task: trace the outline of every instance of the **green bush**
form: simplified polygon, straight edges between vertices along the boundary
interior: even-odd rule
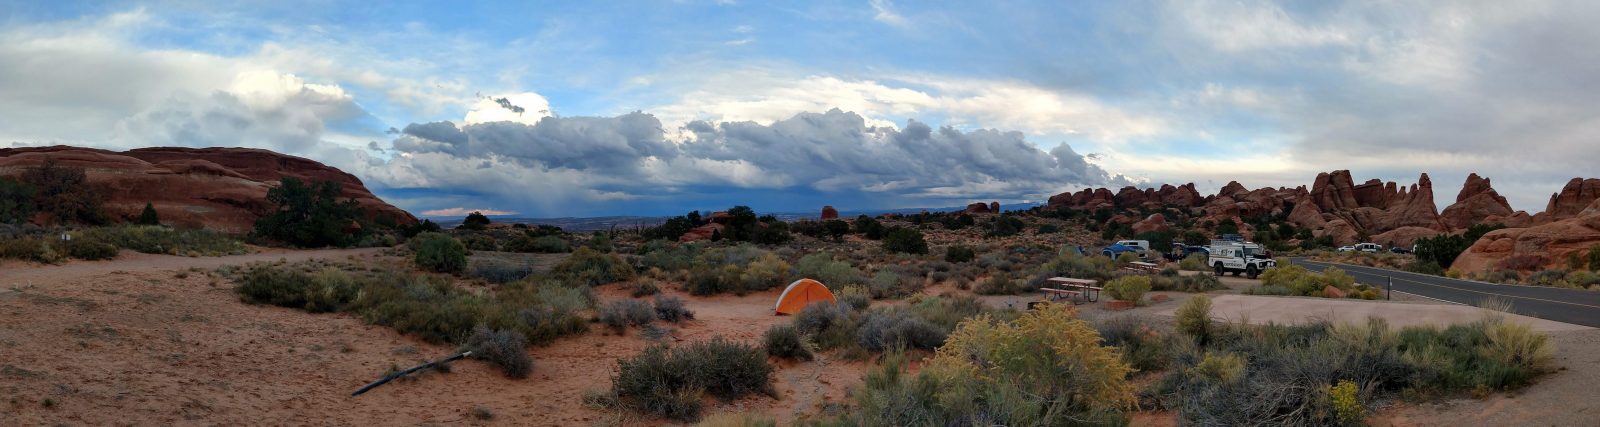
[[[1151,283],[1151,278],[1144,276],[1123,276],[1112,280],[1104,286],[1104,290],[1111,298],[1119,300],[1132,301],[1136,303],[1140,302],[1144,294],[1150,291]]]
[[[1164,369],[1172,357],[1172,353],[1177,344],[1166,335],[1148,326],[1153,323],[1151,319],[1134,315],[1121,315],[1107,318],[1096,326],[1103,346],[1114,347],[1121,353],[1123,361],[1133,368],[1142,371],[1158,371]]]
[[[161,223],[158,214],[151,203],[147,202],[146,206],[142,210],[140,215],[135,224],[140,225],[160,225]]]
[[[459,241],[445,234],[429,232],[420,234],[410,240],[407,245],[415,252],[414,261],[418,266],[430,271],[446,273],[460,273],[467,267],[466,247]]]
[[[871,300],[869,291],[859,286],[848,286],[841,289],[836,295],[838,303],[842,306],[858,311],[867,309],[870,306]]]
[[[37,189],[31,185],[9,177],[0,177],[0,223],[19,223],[28,222],[37,208],[33,200]]]
[[[1097,345],[1101,338],[1086,322],[1076,319],[1070,306],[1046,305],[1043,309],[1030,311],[1014,322],[999,322],[983,317],[963,322],[931,361],[914,376],[903,372],[904,356],[888,355],[879,369],[869,372],[862,387],[851,394],[856,405],[837,422],[847,425],[966,425],[978,420],[983,425],[1070,425],[1125,424],[1136,403],[1132,387],[1124,380],[1132,369],[1120,360],[1115,350]]]
[[[533,368],[533,362],[526,349],[527,343],[526,339],[523,335],[507,330],[492,330],[483,326],[477,326],[463,347],[473,352],[472,357],[485,361],[500,368],[507,377],[518,379],[527,378]]]
[[[14,239],[0,240],[0,258],[14,259],[50,263],[58,261],[62,257],[49,246],[44,240],[33,238],[18,238]]]
[[[341,194],[340,184],[335,181],[319,181],[307,184],[295,177],[284,177],[278,186],[268,190],[267,200],[275,206],[274,212],[257,220],[255,224],[255,233],[259,236],[301,247],[347,246],[359,240],[366,227],[358,228],[356,232],[350,232],[351,225],[363,219],[363,210],[354,199],[338,200]]]
[[[1199,295],[1188,299],[1174,313],[1177,331],[1195,338],[1203,342],[1208,339],[1213,328],[1211,316],[1212,302],[1210,297]]]
[[[1200,253],[1193,253],[1182,259],[1179,263],[1179,268],[1188,271],[1207,271],[1211,269],[1207,265],[1207,257]]]
[[[486,216],[476,211],[467,214],[459,228],[470,230],[484,230],[491,224],[491,220]]]
[[[189,255],[194,254],[209,256],[235,255],[248,253],[247,247],[237,238],[215,231],[204,229],[176,229],[160,226],[110,226],[86,229],[79,233],[81,238],[103,242],[122,248],[144,253],[157,254]]]
[[[885,250],[898,253],[919,254],[928,254],[928,246],[921,232],[914,229],[906,228],[893,228],[883,238],[883,246]]]
[[[852,266],[849,262],[841,261],[835,261],[829,253],[814,253],[803,257],[794,266],[795,274],[800,277],[812,278],[819,281],[833,289],[850,285],[865,284],[861,272]]]
[[[1588,252],[1588,263],[1590,271],[1600,271],[1600,244],[1591,247]]]
[[[581,247],[576,250],[566,259],[552,268],[549,276],[572,283],[592,286],[628,280],[634,276],[634,272],[631,266],[615,254],[601,253],[587,247]]]
[[[976,255],[974,250],[969,247],[961,245],[953,245],[947,247],[944,261],[952,263],[962,263],[972,261]]]
[[[535,253],[563,253],[571,251],[571,245],[564,239],[558,236],[547,236],[531,237],[526,235],[522,235],[512,240],[504,245],[503,250],[510,252]]]
[[[998,273],[981,282],[975,287],[974,292],[983,295],[1014,295],[1020,293],[1024,289],[1007,275],[1003,273]]]
[[[468,261],[467,276],[484,280],[491,283],[501,284],[514,282],[532,275],[534,271],[533,266],[526,263],[492,258],[473,258]]]
[[[797,329],[791,325],[779,324],[769,328],[763,336],[764,348],[767,354],[776,357],[803,360],[811,360],[814,356]]]
[[[623,405],[638,411],[682,421],[693,421],[698,419],[702,410],[701,393],[708,393],[727,402],[749,394],[777,394],[771,385],[772,367],[761,350],[715,336],[712,340],[693,343],[672,349],[662,346],[650,347],[635,357],[619,359],[618,373],[613,377],[612,394]]]
[[[24,168],[17,181],[21,185],[10,185],[0,189],[6,196],[14,198],[7,209],[12,211],[9,215],[26,220],[18,213],[29,212],[45,213],[49,219],[58,223],[75,223],[97,225],[108,223],[110,219],[102,209],[107,189],[102,186],[88,181],[85,168],[59,165],[54,158],[47,157],[40,166]],[[31,193],[31,203],[16,198]]]
[[[101,260],[112,259],[116,257],[118,253],[118,248],[114,245],[97,240],[85,238],[70,240],[62,243],[62,247],[68,257],[86,260]]]

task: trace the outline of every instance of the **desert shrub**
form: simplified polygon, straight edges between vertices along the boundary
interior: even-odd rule
[[[1205,274],[1197,274],[1195,275],[1188,275],[1179,277],[1171,290],[1186,292],[1204,292],[1226,288],[1217,277]]]
[[[700,247],[696,245],[676,245],[657,247],[651,247],[656,242],[660,242],[658,239],[646,244],[647,252],[638,258],[640,269],[645,270],[652,268],[657,268],[664,271],[672,271],[687,270],[693,267]]]
[[[1566,281],[1567,272],[1562,270],[1543,270],[1527,275],[1526,283],[1530,285],[1553,287],[1568,287],[1572,286]]]
[[[591,236],[591,238],[584,242],[583,246],[588,247],[602,253],[608,253],[615,250],[615,243],[608,234],[601,232],[597,232]]]
[[[467,276],[484,280],[491,283],[502,284],[521,280],[531,275],[534,271],[533,266],[523,263],[513,261],[490,258],[475,258],[468,261]]]
[[[670,349],[664,346],[654,346],[631,358],[618,359],[618,374],[613,378],[612,393],[619,403],[638,411],[683,421],[693,421],[699,418],[702,409],[701,392],[708,393],[724,400],[731,400],[749,394],[776,394],[771,385],[772,366],[767,362],[764,353],[753,347],[717,338]]]
[[[862,277],[862,273],[848,262],[842,261],[835,261],[831,255],[826,253],[814,253],[801,258],[794,267],[795,274],[801,277],[808,277],[819,281],[832,288],[865,283]]]
[[[458,239],[469,251],[500,251],[499,245],[494,237],[488,235],[475,233],[457,233]]]
[[[931,350],[943,344],[946,338],[947,332],[923,320],[903,312],[870,312],[857,330],[857,344],[868,351],[879,352],[894,349],[907,349],[911,348]]]
[[[114,245],[93,239],[81,238],[62,242],[61,245],[66,255],[72,258],[87,260],[101,260],[112,259],[116,257],[119,249]]]
[[[422,233],[411,239],[408,244],[415,253],[414,260],[418,266],[430,271],[448,273],[454,273],[463,271],[467,265],[466,248],[462,243],[447,235],[440,233]]]
[[[1329,386],[1324,390],[1328,396],[1336,418],[1342,425],[1359,425],[1361,420],[1365,418],[1367,408],[1360,402],[1358,389],[1356,384],[1349,380],[1340,380],[1338,384]]]
[[[983,295],[1013,295],[1021,292],[1023,288],[1007,275],[1003,273],[998,273],[981,282],[975,287],[974,292]]]
[[[1600,271],[1600,243],[1591,247],[1588,251],[1587,259],[1588,261],[1588,266],[1591,271]]]
[[[50,263],[58,261],[62,256],[42,239],[31,238],[0,239],[0,258],[14,259]]]
[[[749,262],[740,275],[740,285],[736,292],[741,293],[751,291],[762,291],[773,287],[785,285],[785,280],[789,277],[791,266],[775,254],[768,252],[757,259]]]
[[[1148,318],[1132,315],[1121,315],[1108,318],[1097,324],[1097,330],[1101,338],[1100,345],[1118,348],[1124,362],[1133,368],[1142,371],[1153,371],[1165,368],[1172,356],[1171,354],[1174,344],[1167,336],[1148,326],[1152,323]]]
[[[1426,259],[1420,259],[1405,265],[1403,270],[1422,274],[1437,275],[1441,276],[1444,275],[1444,268],[1432,260]]]
[[[32,216],[36,208],[33,199],[38,189],[31,185],[10,177],[0,177],[0,223],[20,223],[27,222]]]
[[[134,223],[137,225],[159,225],[161,224],[159,216],[152,203],[147,202],[146,206],[141,210],[141,214]]]
[[[635,282],[630,296],[637,298],[646,296],[655,295],[660,293],[660,288],[656,281],[647,279]]]
[[[1174,314],[1177,331],[1193,337],[1202,342],[1206,341],[1209,337],[1213,328],[1211,316],[1212,302],[1209,297],[1201,295],[1190,298],[1181,305]]]
[[[613,301],[599,311],[599,318],[602,323],[620,332],[629,326],[642,326],[650,323],[657,317],[655,312],[649,304],[642,301],[629,299]]]
[[[47,157],[41,165],[23,169],[15,184],[1,188],[12,201],[8,210],[12,211],[10,215],[22,218],[19,214],[26,212],[39,212],[47,214],[51,220],[62,223],[70,222],[94,225],[107,223],[109,218],[102,209],[107,189],[100,185],[88,182],[85,168],[59,165],[53,158]],[[30,195],[32,199],[27,201],[21,197]]]
[[[1111,259],[1102,255],[1084,256],[1069,254],[1060,256],[1041,266],[1039,270],[1039,275],[1045,278],[1059,276],[1084,279],[1101,280],[1109,279],[1115,269]],[[1042,283],[1042,279],[1038,280]]]
[[[1210,269],[1207,265],[1207,257],[1200,253],[1194,253],[1182,259],[1179,263],[1179,268],[1183,270],[1192,271],[1206,271]]]
[[[902,288],[902,278],[898,273],[891,271],[878,271],[868,283],[868,289],[872,297],[876,299],[893,298],[904,296],[906,289]]]
[[[464,219],[459,228],[470,230],[485,230],[492,222],[488,217],[479,212],[475,211],[468,214]]]
[[[159,226],[108,226],[88,229],[81,232],[78,237],[112,244],[117,247],[152,254],[188,254],[193,253],[210,256],[231,255],[243,254],[248,252],[243,242],[231,236],[215,231],[204,229],[176,229]]]
[[[976,255],[974,250],[969,247],[961,245],[953,245],[947,247],[944,261],[951,263],[959,263],[972,261]]]
[[[581,247],[573,252],[570,256],[553,267],[550,273],[551,277],[589,286],[618,282],[633,278],[634,272],[632,267],[615,254],[602,253],[586,247]]]
[[[493,330],[483,326],[479,326],[474,329],[473,333],[466,341],[463,347],[473,352],[472,357],[485,361],[501,369],[507,377],[519,379],[528,377],[533,367],[533,361],[526,351],[527,341],[523,335],[507,330]]]
[[[1323,296],[1323,290],[1330,286],[1353,294],[1356,289],[1354,278],[1340,269],[1333,267],[1326,268],[1321,273],[1313,273],[1298,265],[1284,265],[1264,271],[1260,277],[1263,284],[1247,291],[1247,293],[1261,295],[1278,295]]]
[[[692,320],[694,316],[693,312],[687,309],[682,299],[677,297],[664,295],[655,297],[654,304],[655,317],[670,322],[679,322],[685,320]]]
[[[792,325],[778,324],[768,329],[763,336],[764,348],[768,355],[784,358],[803,360],[811,360],[813,355],[797,328]]]
[[[301,247],[347,246],[359,240],[365,227],[349,233],[350,225],[363,219],[363,210],[354,199],[338,200],[341,193],[340,183],[333,181],[316,181],[308,184],[294,177],[285,177],[280,181],[280,185],[269,190],[267,200],[275,206],[273,213],[256,221],[254,233],[259,236]]]
[[[1144,294],[1150,291],[1151,278],[1143,276],[1123,276],[1112,280],[1104,286],[1104,292],[1113,299],[1140,302]]]
[[[1125,266],[1134,262],[1138,262],[1139,260],[1138,256],[1133,254],[1132,252],[1123,252],[1115,257],[1115,264],[1118,268]]]
[[[1075,317],[1070,306],[1048,305],[1044,309],[1030,311],[1014,322],[999,322],[982,317],[962,323],[930,362],[915,377],[903,372],[904,357],[886,357],[882,367],[869,373],[863,387],[852,393],[856,405],[840,422],[852,425],[964,425],[979,419],[985,425],[1125,424],[1135,405],[1133,390],[1124,380],[1130,369],[1114,350],[1097,345],[1101,339],[1091,326]]]
[[[843,288],[835,295],[839,305],[858,311],[864,310],[870,306],[871,300],[870,294],[868,290],[859,286],[848,286]]]
[[[1242,379],[1245,369],[1245,359],[1236,353],[1229,353],[1219,354],[1207,352],[1201,360],[1185,372],[1188,375],[1226,386],[1238,384]]]
[[[1484,274],[1484,281],[1492,283],[1513,284],[1521,282],[1521,273],[1515,270],[1507,269],[1501,269]]]
[[[793,323],[802,334],[811,335],[817,335],[844,321],[850,314],[843,307],[827,302],[821,302],[808,305],[801,310],[796,316]]]
[[[1565,281],[1571,286],[1579,288],[1586,288],[1600,283],[1600,274],[1587,271],[1572,271],[1566,276]]]
[[[855,233],[860,234],[865,238],[872,240],[878,240],[882,239],[887,231],[887,227],[883,226],[880,222],[866,215],[859,215],[853,222],[852,229]]]
[[[524,235],[517,237],[506,243],[502,249],[509,252],[534,253],[563,253],[571,251],[571,245],[564,239],[558,236],[551,235],[535,237]]]
[[[725,412],[712,415],[701,420],[695,427],[777,427],[777,422],[771,419],[765,418],[746,412]]]
[[[928,246],[921,232],[910,228],[892,228],[883,238],[883,246],[885,250],[898,253],[919,254],[928,254]]]

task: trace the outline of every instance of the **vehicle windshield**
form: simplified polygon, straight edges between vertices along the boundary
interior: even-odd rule
[[[1265,253],[1263,249],[1259,247],[1245,247],[1244,250],[1246,257],[1263,257]]]

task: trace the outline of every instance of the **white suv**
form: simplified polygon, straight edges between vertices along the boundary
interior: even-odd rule
[[[1361,243],[1354,246],[1354,251],[1365,252],[1370,252],[1374,253],[1383,251],[1383,246],[1373,243]]]

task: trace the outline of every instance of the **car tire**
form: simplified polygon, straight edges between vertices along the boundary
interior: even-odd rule
[[[1214,265],[1214,271],[1216,276],[1222,276],[1224,273],[1224,269],[1223,264],[1219,262]]]
[[[1257,279],[1259,275],[1259,271],[1256,266],[1252,265],[1247,268],[1247,277],[1252,280]]]
[[[1116,257],[1113,253],[1112,251],[1107,250],[1102,252],[1102,255],[1115,259]]]

